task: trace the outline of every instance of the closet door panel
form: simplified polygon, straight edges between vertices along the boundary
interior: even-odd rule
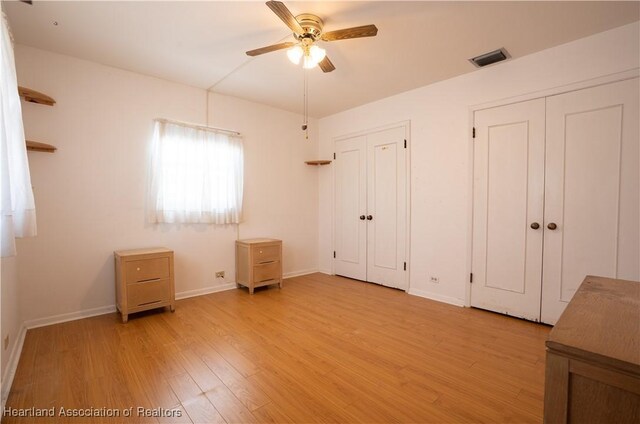
[[[367,221],[359,218],[366,214],[367,205],[366,200],[367,172],[366,159],[366,137],[362,136],[342,141],[336,143],[335,200],[335,240],[336,258],[334,262],[335,274],[362,280],[367,280]]]
[[[488,128],[487,201],[486,280],[489,287],[499,288],[517,293],[525,293],[526,253],[525,255],[527,233],[528,171],[528,122],[520,122]]]
[[[529,101],[475,112],[476,138],[474,142],[474,189],[472,270],[474,279],[471,289],[471,305],[532,320],[539,320],[542,258],[542,240],[544,157],[544,99]],[[531,227],[536,222],[539,228]]]
[[[633,79],[547,98],[544,267],[542,305],[542,322],[554,324],[587,274],[615,278],[638,279],[639,238],[638,223],[639,162],[638,149],[638,79]]]
[[[406,256],[405,248],[406,222],[406,151],[404,147],[405,127],[399,127],[368,134],[367,139],[368,192],[367,199],[367,213],[372,219],[367,221],[368,237],[367,281],[373,282],[391,287],[406,289],[406,281],[404,267]]]

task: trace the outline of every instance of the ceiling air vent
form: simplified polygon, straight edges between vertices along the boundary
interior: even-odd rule
[[[505,60],[511,57],[504,47],[500,49],[483,54],[470,59],[469,60],[475,66],[479,68],[498,62]]]

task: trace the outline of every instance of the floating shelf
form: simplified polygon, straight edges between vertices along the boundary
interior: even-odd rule
[[[18,90],[19,96],[23,98],[27,102],[35,103],[50,106],[52,106],[56,103],[54,99],[44,94],[34,90],[20,86],[18,86]],[[49,144],[27,140],[26,141],[26,147],[27,151],[32,151],[52,153],[58,149],[54,146]]]
[[[56,103],[54,99],[44,94],[31,89],[19,86],[18,88],[19,96],[23,98],[25,101],[45,105],[52,106]]]
[[[317,166],[327,165],[331,163],[331,160],[313,160],[311,161],[306,161],[304,162],[308,165],[312,165]]]
[[[27,150],[30,151],[44,152],[51,153],[55,152],[57,149],[55,146],[44,143],[27,140],[26,141]]]

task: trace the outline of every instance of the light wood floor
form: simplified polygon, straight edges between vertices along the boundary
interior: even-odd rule
[[[503,422],[516,423],[541,422],[544,375],[544,344],[549,327],[478,310],[454,307],[379,286],[321,274],[314,274],[286,280],[283,289],[270,288],[249,296],[246,290],[234,290],[178,301],[175,313],[161,312],[132,315],[128,324],[121,324],[116,313],[28,331],[7,407],[19,408],[133,408],[134,418],[44,419],[5,417],[2,422],[83,422],[302,422]],[[183,417],[136,418],[136,407],[179,409]]]

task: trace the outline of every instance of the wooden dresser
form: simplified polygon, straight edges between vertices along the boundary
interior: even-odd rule
[[[174,264],[174,251],[164,248],[151,248],[147,249],[123,250],[114,251],[116,282],[116,305],[122,316],[122,321],[126,323],[129,314],[155,308],[168,306],[173,313],[175,309]]]
[[[282,288],[282,241],[274,239],[262,238],[258,239],[248,239],[236,241],[236,285],[248,287],[250,294],[253,294],[255,287],[277,284]]]
[[[551,332],[547,341],[544,416],[544,423],[640,423],[640,282],[627,281],[587,276]]]

